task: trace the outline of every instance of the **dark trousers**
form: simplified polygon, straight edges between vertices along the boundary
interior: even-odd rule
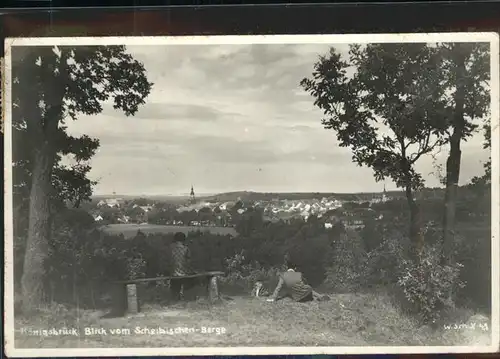
[[[314,299],[313,294],[312,292],[308,294],[304,297],[297,301],[302,303],[305,302],[313,301]]]
[[[180,300],[181,288],[185,292],[193,287],[195,283],[194,278],[179,278],[177,279],[171,279],[170,284],[170,288],[173,300]]]

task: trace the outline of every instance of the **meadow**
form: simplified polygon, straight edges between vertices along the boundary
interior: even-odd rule
[[[117,235],[122,234],[127,240],[135,237],[138,231],[140,231],[145,234],[166,234],[180,232],[187,234],[191,232],[208,232],[215,234],[236,236],[238,235],[236,231],[233,227],[219,227],[215,226],[211,227],[187,226],[144,224],[109,224],[100,228],[106,233],[112,235]]]

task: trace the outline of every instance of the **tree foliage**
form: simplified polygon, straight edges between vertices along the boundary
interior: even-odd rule
[[[443,43],[438,46],[443,59],[441,68],[444,80],[441,86],[445,88],[444,95],[447,106],[447,120],[449,127],[446,133],[447,137],[452,137],[452,132],[457,126],[461,133],[462,139],[467,140],[480,128],[484,128],[486,141],[489,141],[490,90],[489,84],[490,78],[490,60],[489,43]]]
[[[14,179],[20,192],[29,195],[29,225],[22,284],[24,306],[27,311],[34,309],[43,299],[44,295],[41,280],[44,274],[43,265],[47,254],[50,232],[50,221],[55,197],[59,203],[69,199],[76,205],[90,196],[92,183],[86,176],[90,169],[87,162],[98,148],[98,141],[85,136],[79,138],[68,135],[66,121],[77,119],[80,114],[93,115],[101,112],[105,101],[112,100],[114,109],[121,109],[127,116],[133,115],[144,102],[153,85],[147,79],[144,66],[127,53],[125,46],[43,46],[39,47],[12,47],[12,122],[16,133],[15,139]],[[69,168],[61,164],[61,157],[71,154],[77,164]]]
[[[85,135],[78,137],[71,136],[66,133],[66,127],[60,127],[54,140],[55,151],[57,152],[52,174],[52,203],[55,208],[60,208],[70,204],[77,208],[82,201],[89,201],[92,193],[92,187],[98,182],[90,180],[87,176],[91,169],[89,162],[99,147],[99,140]],[[14,199],[15,203],[26,203],[31,189],[31,179],[34,163],[33,156],[34,146],[30,146],[29,136],[25,125],[13,124],[13,143],[16,147],[13,151],[13,167]],[[75,159],[72,164],[62,163],[63,156],[71,156]]]
[[[447,117],[448,127],[444,137],[449,146],[449,152],[446,164],[446,188],[444,204],[443,229],[443,245],[442,262],[447,263],[453,262],[453,255],[452,251],[454,238],[454,232],[461,160],[461,143],[471,137],[480,127],[481,121],[485,129],[489,127],[490,97],[489,92],[489,69],[490,65],[488,44],[476,43],[445,43],[438,46],[443,59],[442,67],[444,78],[443,86],[445,89],[444,96],[447,106]],[[489,137],[488,130],[485,137]]]
[[[412,192],[423,187],[424,182],[421,175],[415,169],[415,164],[422,156],[431,152],[443,144],[442,135],[446,128],[446,104],[443,99],[442,74],[440,67],[442,60],[437,47],[425,44],[409,43],[407,44],[389,44],[351,45],[348,58],[344,59],[333,47],[327,56],[321,56],[315,65],[311,78],[306,78],[301,81],[302,87],[315,98],[314,104],[322,110],[325,116],[322,122],[325,128],[335,130],[340,147],[349,147],[353,154],[353,159],[358,165],[372,168],[377,181],[390,177],[398,187],[404,188],[412,215],[410,235],[415,242],[419,238],[418,208]]]
[[[487,161],[483,165],[485,171],[483,175],[479,176],[474,176],[471,180],[470,185],[475,186],[480,186],[482,187],[491,185],[491,154]],[[483,149],[491,149],[491,126],[488,120],[483,126],[485,140],[483,144]]]
[[[348,61],[342,59],[340,54],[331,48],[329,56],[322,56],[315,65],[312,79],[305,79],[300,83],[315,99],[315,105],[322,109],[326,117],[322,122],[325,128],[335,130],[340,146],[352,148],[355,163],[373,168],[377,181],[389,176],[399,186],[405,188],[409,183],[414,190],[422,186],[421,176],[415,172],[413,166],[421,156],[430,152],[443,142],[436,136],[443,132],[446,124],[443,119],[444,103],[439,100],[443,90],[439,85],[441,77],[437,69],[441,58],[435,49],[424,44],[378,44],[365,46],[351,45]],[[349,74],[354,67],[355,73]]]
[[[63,124],[70,119],[75,120],[79,114],[93,115],[102,112],[102,102],[114,97],[114,108],[122,108],[126,115],[133,114],[142,103],[140,94],[148,92],[151,85],[143,75],[144,67],[127,53],[124,46],[103,46],[99,47],[51,47],[31,49],[27,48],[13,48],[13,55],[13,142],[16,147],[13,151],[15,193],[25,198],[29,195],[31,174],[36,141],[39,137],[35,131],[29,131],[28,121],[30,117],[24,103],[27,99],[27,83],[31,83],[37,88],[38,96],[43,108],[47,108],[45,92],[55,91],[56,87],[65,89],[63,109],[59,125],[51,141],[57,155],[52,176],[53,180],[54,194],[60,202],[70,202],[77,205],[82,201],[88,200],[95,182],[88,179],[87,175],[91,168],[87,163],[99,148],[99,139],[93,139],[86,135],[79,137],[71,136],[66,131],[68,127]],[[72,156],[76,164],[70,165],[61,163],[62,156]]]

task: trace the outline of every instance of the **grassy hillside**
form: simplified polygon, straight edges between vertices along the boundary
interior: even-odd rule
[[[382,293],[360,294],[331,294],[331,301],[308,303],[297,303],[285,300],[270,304],[263,299],[244,297],[235,297],[218,305],[211,306],[201,300],[193,302],[165,305],[143,306],[140,314],[127,317],[108,319],[99,319],[100,312],[80,310],[78,317],[69,313],[64,317],[50,312],[43,318],[37,319],[16,318],[16,332],[15,345],[19,348],[97,348],[101,347],[116,348],[159,348],[223,346],[390,346],[414,345],[419,346],[487,345],[491,337],[491,331],[475,330],[445,330],[441,327],[434,331],[428,327],[420,325],[392,304],[390,297]],[[81,335],[77,336],[63,336],[39,337],[22,335],[21,328],[65,327],[79,327]],[[168,329],[179,327],[192,328],[191,332],[181,335],[143,333],[142,328],[155,329],[159,327]],[[105,328],[106,335],[83,335],[83,327]],[[445,323],[449,325],[465,323],[472,313],[464,311],[455,316],[459,319]],[[118,328],[131,331],[127,334],[112,334],[110,330]],[[219,332],[203,333],[203,328],[219,328]],[[485,323],[489,319],[480,316]]]

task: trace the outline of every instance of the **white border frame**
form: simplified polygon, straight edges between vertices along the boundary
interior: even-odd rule
[[[10,357],[63,357],[134,355],[248,355],[363,354],[452,353],[482,353],[498,351],[500,343],[499,302],[500,285],[499,266],[500,254],[499,247],[499,187],[500,183],[499,162],[499,141],[500,137],[499,124],[500,99],[499,94],[499,35],[495,33],[472,33],[387,34],[320,35],[202,36],[150,37],[81,37],[9,38],[5,40],[5,72],[4,121],[5,135],[4,154],[5,164],[4,168],[5,182],[4,194],[5,244],[5,275],[4,279],[5,293],[5,342],[6,354]],[[149,45],[153,46],[164,45],[280,44],[317,43],[332,44],[361,43],[408,43],[411,42],[490,42],[491,81],[492,179],[491,205],[492,215],[492,244],[491,248],[492,262],[492,344],[488,346],[456,346],[452,347],[438,346],[320,347],[230,347],[186,348],[107,348],[23,349],[14,347],[13,229],[12,218],[12,164],[11,91],[12,76],[11,51],[12,46],[71,45]]]

